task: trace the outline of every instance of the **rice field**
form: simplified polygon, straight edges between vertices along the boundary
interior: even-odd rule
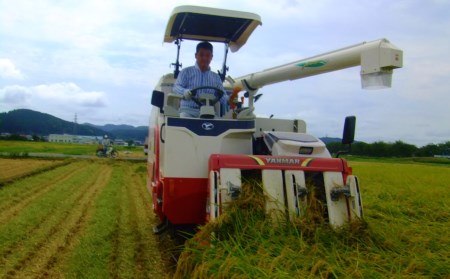
[[[39,160],[33,159],[34,160],[19,159],[6,159],[0,158],[0,185],[4,184],[8,182],[25,176],[32,175],[37,173],[46,171],[64,164],[66,164],[66,162],[59,160]]]
[[[145,187],[145,164],[97,160],[69,161],[71,162],[30,176],[26,175],[9,182],[0,188],[0,278],[164,278],[164,269],[156,239],[152,232],[152,227],[155,222],[151,207],[150,196]],[[40,164],[40,160],[27,160],[21,162],[28,167],[17,166],[20,171],[14,171],[15,175],[25,174]],[[19,163],[15,160],[2,158],[2,164],[7,164],[6,160],[10,160],[11,165]]]
[[[23,157],[33,153],[44,154],[53,154],[76,155],[96,156],[97,145],[91,144],[79,144],[57,143],[43,142],[21,141],[8,141],[0,140],[0,154],[3,154]],[[119,158],[146,158],[143,150],[143,146],[133,146],[129,147],[119,146],[113,146],[119,153]]]
[[[186,244],[176,268],[169,268],[165,252],[168,244],[153,234],[152,229],[156,221],[152,210],[151,197],[145,186],[146,167],[144,162],[130,162],[104,159],[56,160],[0,158],[0,278],[450,278],[450,171],[450,166],[407,162],[351,161],[350,164],[360,180],[365,212],[365,221],[334,232],[324,224],[314,224],[305,219],[275,227],[258,206],[261,202],[251,203],[251,199],[244,199],[218,223],[211,223]]]
[[[315,215],[306,216],[292,222],[276,225],[265,216],[263,204],[254,194],[255,190],[249,191],[243,198],[230,206],[230,210],[219,218],[218,222],[207,224],[197,236],[188,242],[181,256],[175,276],[177,278],[273,278],[450,278],[450,166],[444,166],[409,163],[385,163],[380,160],[368,162],[352,161],[350,163],[360,180],[365,213],[364,221],[355,223],[337,230],[331,230],[327,225],[320,222],[311,222]]]

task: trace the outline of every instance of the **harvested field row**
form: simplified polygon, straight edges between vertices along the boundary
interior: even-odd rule
[[[145,187],[145,168],[143,164],[103,161],[85,161],[74,163],[9,184],[0,189],[0,277],[15,278],[110,278],[163,278],[160,255],[152,229],[154,219],[150,204],[150,196]]]
[[[67,162],[59,160],[51,160],[29,159],[10,159],[0,158],[0,186],[13,181],[20,178],[43,172],[62,165],[67,164]]]
[[[52,190],[57,186],[63,184],[68,180],[79,174],[83,170],[82,165],[84,163],[75,163],[64,167],[46,172],[39,175],[22,180],[14,183],[14,187],[6,187],[4,188],[0,197],[0,224],[9,222],[8,221],[41,196]],[[39,188],[35,186],[39,184]]]

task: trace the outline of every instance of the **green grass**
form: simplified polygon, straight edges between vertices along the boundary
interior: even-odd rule
[[[13,153],[13,154],[22,153],[54,153],[76,155],[81,155],[94,154],[96,149],[96,145],[69,144],[56,143],[42,142],[20,141],[0,141],[0,152]]]
[[[206,225],[199,234],[190,240],[183,253],[175,277],[180,278],[316,278],[442,278],[450,275],[450,236],[448,232],[450,225],[450,170],[447,166],[426,165],[408,162],[392,163],[375,162],[361,160],[350,163],[360,180],[365,212],[365,222],[351,224],[339,230],[333,230],[321,222],[311,222],[311,216],[299,219],[294,222],[275,225],[270,219],[266,218],[260,203],[251,196],[236,204],[216,222]]]
[[[450,166],[450,159],[445,158],[429,157],[417,157],[399,158],[395,157],[389,158],[378,158],[358,156],[350,156],[346,155],[348,156],[342,156],[342,157],[351,162],[355,161],[360,162],[373,162],[396,163],[402,163],[406,164],[417,163],[437,165]]]
[[[98,145],[78,144],[52,143],[48,142],[17,141],[8,141],[0,140],[0,153],[16,154],[39,153],[51,153],[73,155],[95,155],[95,153]],[[114,148],[118,150],[119,152],[126,151],[132,152],[139,155],[143,154],[143,147],[139,146],[131,147],[115,146]]]

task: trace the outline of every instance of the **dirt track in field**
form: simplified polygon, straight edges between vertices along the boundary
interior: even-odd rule
[[[150,195],[145,188],[145,163],[99,162],[86,160],[76,162],[14,181],[0,188],[0,278],[93,278],[95,273],[107,278],[164,278],[165,275],[157,240],[152,231],[155,220],[152,210]],[[95,233],[97,229],[101,228],[104,217],[98,215],[102,210],[102,206],[110,207],[107,217],[114,221],[106,229],[112,232],[102,237]],[[99,258],[98,262],[91,262],[92,266],[83,267],[83,263],[78,260],[82,258]],[[98,244],[98,248],[94,247],[90,250],[83,250],[84,243]]]

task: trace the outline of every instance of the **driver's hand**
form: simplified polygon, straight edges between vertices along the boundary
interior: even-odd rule
[[[190,90],[186,90],[184,94],[184,98],[187,100],[190,100],[192,97],[192,92]]]

